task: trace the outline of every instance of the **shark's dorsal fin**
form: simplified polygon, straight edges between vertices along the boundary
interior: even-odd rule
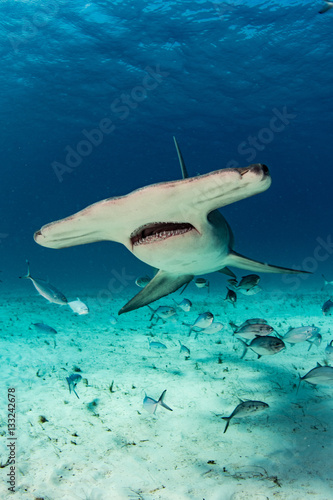
[[[182,154],[175,136],[173,136],[174,141],[179,161],[181,169],[182,174],[182,178],[184,179],[189,177],[188,173]],[[217,271],[231,277],[236,278],[236,276],[231,270],[226,267],[225,267]],[[189,284],[187,283],[186,287]],[[186,286],[182,292],[184,291]]]
[[[174,135],[173,137],[174,141],[178,157],[181,169],[182,174],[182,178],[184,179],[189,177],[185,163],[181,152],[177,141]],[[159,270],[155,268],[153,268],[154,270],[154,277],[158,272]],[[184,291],[189,283],[188,281],[181,293]]]
[[[182,154],[180,150],[179,146],[175,137],[173,136],[174,141],[178,157],[181,169],[182,174],[182,178],[184,179],[189,177],[186,166],[185,165]]]
[[[160,270],[152,280],[117,313],[122,314],[139,308],[149,304],[175,291],[185,284],[192,280],[194,276],[192,275],[181,275],[173,274]]]

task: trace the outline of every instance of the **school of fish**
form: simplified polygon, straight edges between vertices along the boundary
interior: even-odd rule
[[[322,341],[322,336],[317,325],[302,325],[295,327],[291,327],[284,334],[276,331],[264,318],[250,318],[238,326],[230,320],[229,327],[233,336],[243,347],[243,352],[240,357],[241,361],[249,350],[256,354],[258,360],[263,356],[269,356],[278,354],[289,346],[307,342],[309,346],[308,351],[315,345],[318,349]],[[89,307],[79,299],[68,301],[64,294],[47,281],[31,276],[29,263],[27,260],[28,273],[20,278],[30,280],[39,294],[49,302],[63,306],[67,305],[75,315],[85,315],[89,313]],[[333,339],[327,343],[325,350],[325,365],[319,363],[303,375],[299,374],[297,393],[302,382],[306,382],[313,386],[333,386],[333,367],[327,364],[333,360]],[[179,311],[182,315],[190,313],[193,305],[189,299],[185,298],[180,301],[173,298],[174,307],[169,305],[159,305],[155,309],[149,305],[147,307],[151,312],[149,320],[152,328],[161,321],[163,325],[171,321],[177,324]],[[228,280],[227,292],[224,302],[228,302],[236,307],[238,291],[247,296],[259,293],[262,289],[259,285],[260,277],[254,274],[243,276],[238,283],[236,277]],[[200,313],[192,323],[183,320],[182,324],[189,327],[188,338],[194,332],[194,341],[199,335],[215,334],[221,332],[225,327],[222,322],[215,321],[214,314],[208,310]],[[248,399],[240,401],[229,416],[221,416],[226,423],[223,433],[227,431],[231,420],[253,416],[269,408],[268,403],[257,400]],[[148,413],[155,415],[158,406],[170,411],[174,411],[164,401],[166,390],[165,388],[157,400],[146,394],[143,400],[143,407]],[[31,324],[40,335],[51,335],[54,339],[54,348],[56,348],[55,338],[57,330],[45,323],[40,322]],[[76,388],[82,377],[79,373],[72,373],[66,377],[69,393],[74,393],[79,398]],[[169,348],[166,344],[154,338],[148,338],[148,350],[162,351]],[[333,302],[329,298],[322,306],[322,314],[326,317],[333,315]],[[195,278],[194,285],[199,289],[206,289],[210,293],[210,283],[204,278]],[[183,354],[186,360],[190,360],[191,350],[178,338],[179,348],[179,354]],[[136,285],[143,288],[150,282],[151,278],[147,275],[135,280]],[[110,315],[110,331],[117,327],[117,317]],[[333,284],[324,278],[323,290]]]

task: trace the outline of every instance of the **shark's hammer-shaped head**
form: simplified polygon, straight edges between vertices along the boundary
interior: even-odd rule
[[[265,165],[255,164],[245,168],[223,169],[195,177],[174,181],[155,184],[138,189],[127,195],[104,200],[94,204],[69,217],[43,226],[34,236],[36,243],[51,248],[62,248],[105,240],[116,241],[123,244],[140,259],[157,267],[159,256],[162,260],[166,258],[163,248],[167,256],[171,252],[188,252],[192,245],[204,244],[208,232],[213,229],[209,214],[221,207],[264,191],[270,186],[271,180],[268,169]],[[154,253],[157,257],[157,262],[151,263],[151,258]]]

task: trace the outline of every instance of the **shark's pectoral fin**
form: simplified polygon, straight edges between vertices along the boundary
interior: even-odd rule
[[[277,273],[284,274],[282,273],[291,274],[299,274],[297,273],[312,274],[305,271],[275,266],[253,260],[233,251],[229,253],[228,261],[228,265],[243,269],[260,272],[273,273]]]
[[[217,271],[220,273],[224,274],[233,278],[236,278],[235,272],[234,274],[233,271],[232,271],[227,267],[225,267]]]
[[[182,286],[192,280],[194,276],[192,275],[182,275],[172,274],[162,270],[160,270],[152,280],[118,312],[119,315],[139,308],[147,305],[157,300],[162,297],[174,292]]]

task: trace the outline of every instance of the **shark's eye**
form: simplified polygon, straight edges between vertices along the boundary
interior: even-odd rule
[[[157,223],[147,224],[137,229],[131,234],[130,238],[133,246],[151,243],[155,241],[164,239],[186,233],[194,229],[194,227],[189,223],[161,222]]]

